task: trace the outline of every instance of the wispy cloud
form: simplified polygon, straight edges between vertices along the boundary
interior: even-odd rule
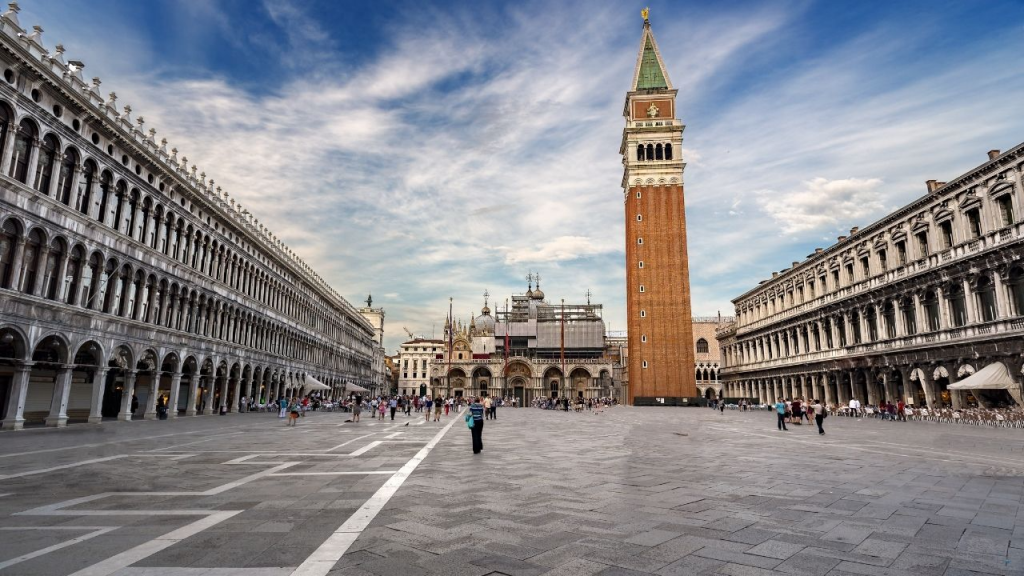
[[[451,295],[461,315],[480,307],[485,287],[501,303],[509,292],[524,290],[526,269],[540,269],[549,297],[580,299],[588,287],[603,304],[608,325],[624,328],[623,216],[619,148],[623,97],[632,73],[639,33],[616,4],[586,4],[587,9],[542,3],[476,6],[472,14],[426,6],[393,14],[373,46],[355,58],[340,51],[335,29],[300,3],[275,1],[261,5],[276,36],[263,43],[267,29],[249,30],[238,16],[216,9],[190,34],[229,34],[237,46],[259,43],[287,74],[255,80],[202,70],[169,76],[161,50],[148,50],[144,29],[126,13],[109,25],[125,32],[102,37],[98,27],[55,22],[53,37],[85,52],[102,70],[105,88],[112,89],[286,242],[336,288],[356,302],[369,293],[387,310],[389,349],[405,338],[401,326],[426,335],[443,319]],[[989,44],[944,53],[942,65],[905,63],[894,55],[914,53],[934,37],[871,24],[807,53],[794,48],[807,33],[806,4],[755,9],[721,6],[683,18],[656,19],[655,33],[679,94],[679,112],[686,125],[686,185],[694,313],[730,312],[729,297],[811,251],[811,241],[844,226],[861,225],[922,192],[925,178],[946,179],[981,161],[984,149],[1015,144],[1024,122],[1016,111],[1024,91],[1020,36],[993,34]],[[69,17],[47,6],[46,21]]]

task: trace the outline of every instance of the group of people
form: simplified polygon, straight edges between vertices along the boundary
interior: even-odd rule
[[[586,411],[600,411],[617,403],[613,398],[581,398],[571,399],[567,397],[539,397],[534,399],[532,405],[536,408],[548,410],[557,410],[581,412]]]
[[[808,403],[803,398],[789,399],[780,399],[774,406],[777,416],[777,423],[779,431],[788,431],[787,423],[801,425],[805,419],[809,424],[813,417],[820,436],[825,434],[823,423],[828,414],[827,407],[816,399]]]

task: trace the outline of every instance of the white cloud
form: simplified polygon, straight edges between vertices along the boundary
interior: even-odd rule
[[[515,248],[502,246],[497,249],[505,253],[505,262],[510,265],[528,263],[568,261],[610,252],[615,249],[608,242],[598,243],[589,237],[581,236],[559,236],[534,247],[521,247]],[[615,242],[617,247],[620,242]]]
[[[830,180],[820,177],[804,182],[800,189],[784,193],[769,190],[757,192],[757,201],[763,211],[780,224],[784,234],[795,234],[838,225],[842,223],[863,221],[866,217],[883,214],[885,209],[878,188],[883,182],[878,178],[864,179],[852,178],[837,180]]]

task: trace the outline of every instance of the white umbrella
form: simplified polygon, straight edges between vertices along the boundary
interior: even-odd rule
[[[329,390],[330,386],[324,384],[313,377],[307,374],[303,387],[306,391],[321,390]]]

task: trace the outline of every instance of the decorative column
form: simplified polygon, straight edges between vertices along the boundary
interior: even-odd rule
[[[15,146],[15,141],[18,130],[12,126],[8,130],[3,145],[4,155],[2,159],[2,165],[0,165],[0,173],[6,174],[10,175],[10,169],[13,158],[13,153]]]
[[[218,378],[215,376],[207,377],[207,389],[205,407],[203,411],[203,415],[211,415],[216,413],[215,400],[215,392],[218,386],[217,382]]]
[[[897,337],[904,337],[908,335],[904,320],[904,315],[901,301],[897,298],[892,300],[894,312],[895,326],[895,332]]]
[[[190,374],[188,396],[186,404],[186,417],[193,417],[197,415],[197,398],[199,391],[199,387],[203,377],[198,374]]]
[[[955,410],[961,409],[963,405],[963,392],[958,390],[949,390],[952,408]],[[955,370],[955,364],[949,372],[948,379],[948,385],[951,386],[959,380],[958,375]],[[937,401],[941,402],[941,398],[937,395]]]
[[[9,287],[16,291],[21,291],[21,270],[26,242],[26,238],[24,235],[17,238],[13,256],[11,260],[10,271],[10,282]]]
[[[26,180],[25,181],[28,186],[35,189],[35,179],[38,172],[38,158],[41,141],[33,139],[30,143],[30,150],[29,161]]]
[[[969,282],[965,277],[962,281],[964,296],[965,325],[968,325],[976,321],[980,321],[981,317],[976,308],[977,300]]]
[[[121,409],[117,416],[118,420],[127,421],[131,421],[133,417],[131,408],[132,398],[134,395],[137,372],[136,370],[124,370],[124,383],[121,402]]]
[[[948,314],[948,306],[942,290],[941,286],[936,286],[934,291],[936,295],[938,308],[939,308],[939,330],[940,330],[952,327],[951,319]]]
[[[154,371],[150,373],[151,380],[149,390],[149,394],[147,398],[145,411],[144,412],[144,419],[149,420],[154,420],[158,418],[156,410],[156,402],[159,392],[159,383],[163,373],[158,371]]]
[[[935,388],[933,368],[929,367],[922,367],[919,373],[922,377],[920,382],[926,396],[927,407],[932,410],[937,409],[937,401],[935,392]]]
[[[51,401],[50,411],[45,420],[46,427],[63,427],[67,426],[67,408],[72,379],[73,365],[66,365],[60,367],[55,379],[53,393]]]
[[[92,390],[89,419],[89,423],[98,423],[102,422],[102,401],[106,386],[107,375],[109,369],[106,365],[95,368],[92,378]]]
[[[241,380],[240,378],[231,378],[231,384],[233,391],[233,395],[230,402],[227,407],[229,413],[239,412]]]
[[[169,418],[178,418],[178,409],[180,390],[180,383],[182,375],[180,371],[172,373],[171,378],[171,386],[167,409]]]
[[[6,412],[0,426],[3,430],[19,430],[23,428],[24,422],[24,409],[32,366],[31,362],[16,364],[9,397],[9,401],[6,406]]]

